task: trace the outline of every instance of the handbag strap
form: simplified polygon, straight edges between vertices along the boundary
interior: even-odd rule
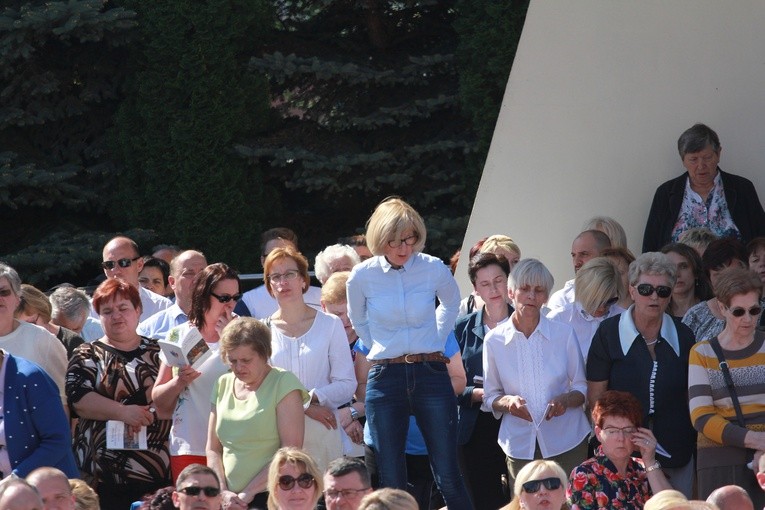
[[[736,391],[735,386],[730,373],[727,362],[725,359],[719,340],[715,337],[709,341],[710,345],[718,358],[719,363],[719,367],[721,371],[732,400],[738,423],[741,427],[745,427],[745,422]]]

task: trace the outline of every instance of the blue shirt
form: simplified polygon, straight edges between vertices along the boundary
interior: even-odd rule
[[[403,355],[436,352],[442,351],[447,337],[452,330],[459,310],[460,296],[459,289],[449,269],[440,259],[421,253],[414,253],[401,269],[395,270],[384,256],[373,257],[355,266],[347,282],[348,315],[358,336],[370,349],[368,360],[378,360],[398,357]],[[435,303],[437,297],[441,305],[436,310]]]
[[[174,303],[172,306],[153,315],[141,322],[137,328],[137,333],[142,336],[153,339],[164,339],[167,334],[172,328],[188,322],[188,317],[182,310],[178,304]]]

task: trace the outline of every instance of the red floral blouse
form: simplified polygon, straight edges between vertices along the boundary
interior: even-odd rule
[[[644,468],[640,459],[632,458],[628,464],[626,477],[621,476],[612,462],[602,453],[602,446],[595,451],[595,457],[589,459],[574,469],[571,474],[567,494],[572,510],[614,509],[635,510],[641,510],[646,502],[652,495]]]

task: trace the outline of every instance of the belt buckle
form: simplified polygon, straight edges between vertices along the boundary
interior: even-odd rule
[[[411,354],[406,354],[404,357],[404,362],[407,364],[413,364],[416,362],[414,361],[410,361],[409,358],[411,356],[416,356]]]

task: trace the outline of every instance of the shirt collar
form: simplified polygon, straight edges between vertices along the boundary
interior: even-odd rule
[[[625,312],[621,314],[619,322],[619,338],[623,353],[625,357],[635,340],[640,334],[634,323],[633,317],[634,303]],[[679,340],[676,326],[669,315],[665,313],[662,319],[662,324],[660,332],[660,337],[670,345],[678,356],[680,355],[679,350]]]
[[[397,270],[393,268],[393,267],[384,255],[378,256],[381,268],[386,273],[392,270]],[[402,267],[401,269],[405,271],[409,271],[412,265],[417,254],[413,252],[407,261]]]
[[[543,338],[548,340],[551,336],[550,328],[551,326],[551,321],[542,314],[540,314],[540,322],[530,336],[533,336],[539,334]],[[494,331],[498,330],[501,327],[506,327],[509,334],[504,335],[504,342],[506,346],[514,339],[516,335],[524,335],[514,325],[514,324],[511,316],[502,326],[498,326]]]

